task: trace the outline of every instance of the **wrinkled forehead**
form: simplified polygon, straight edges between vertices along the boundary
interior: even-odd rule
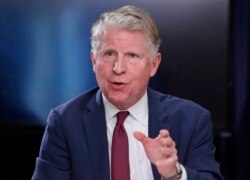
[[[120,27],[114,26],[110,25],[112,26],[107,26],[107,27],[103,29],[103,31],[102,35],[100,39],[99,48],[102,46],[103,42],[110,39],[110,38],[124,40],[124,41],[129,40],[125,38],[133,38],[134,41],[129,41],[132,43],[136,43],[135,40],[140,40],[141,46],[146,46],[146,47],[149,51],[149,40],[147,36],[145,35],[144,31],[136,29],[132,29],[132,30],[125,27]]]

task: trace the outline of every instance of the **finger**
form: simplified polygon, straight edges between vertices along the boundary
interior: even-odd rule
[[[177,155],[177,150],[174,148],[162,147],[161,150],[162,153],[165,158],[169,158],[169,157]]]
[[[133,134],[135,138],[139,141],[144,144],[148,142],[150,138],[149,138],[144,134],[138,131],[135,131]]]
[[[170,136],[166,138],[160,138],[159,141],[160,142],[162,146],[167,147],[165,146],[170,147],[175,147],[175,143]]]
[[[168,130],[164,129],[162,129],[161,131],[160,129],[159,135],[162,137],[168,137],[170,135]]]
[[[170,166],[175,165],[176,165],[176,164],[178,160],[178,156],[176,155],[175,155],[171,156],[171,157],[159,160],[156,161],[155,164],[157,167],[157,168],[162,167],[168,165],[172,165]]]

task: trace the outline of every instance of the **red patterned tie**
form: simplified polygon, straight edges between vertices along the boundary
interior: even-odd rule
[[[130,180],[130,175],[129,160],[129,156],[128,139],[126,131],[123,124],[124,121],[129,114],[129,112],[127,111],[122,111],[117,113],[117,122],[113,133],[112,148],[111,152],[112,152],[111,162],[111,166],[112,180]]]

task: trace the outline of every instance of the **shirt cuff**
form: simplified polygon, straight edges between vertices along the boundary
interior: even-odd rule
[[[181,164],[180,164],[182,171],[182,176],[180,180],[187,180],[187,175],[185,167]]]

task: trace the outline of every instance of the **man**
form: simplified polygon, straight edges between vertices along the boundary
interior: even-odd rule
[[[100,18],[92,27],[92,47],[91,56],[93,67],[99,87],[86,92],[72,100],[52,110],[48,118],[48,123],[43,138],[39,156],[36,161],[36,167],[32,179],[61,180],[67,179],[82,180],[123,180],[127,179],[136,180],[158,180],[163,179],[167,180],[182,179],[223,179],[220,173],[219,166],[214,157],[215,148],[212,142],[212,126],[209,112],[204,108],[193,102],[157,92],[147,87],[150,77],[155,75],[161,60],[161,55],[158,51],[160,45],[160,41],[157,28],[149,14],[142,9],[132,6],[124,6],[119,9],[102,14]],[[125,114],[121,123],[118,115],[120,111]]]

